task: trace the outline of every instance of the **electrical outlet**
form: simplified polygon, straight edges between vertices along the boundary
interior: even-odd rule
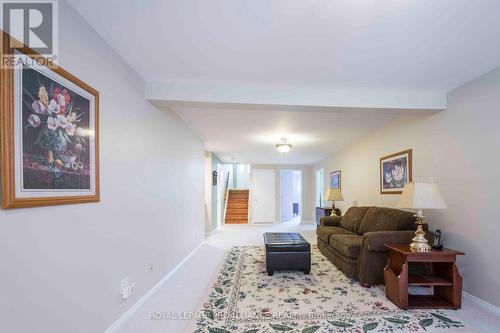
[[[130,280],[130,277],[126,277],[121,280],[121,298],[125,300],[126,299],[130,297],[131,295],[135,293],[135,288],[136,284],[135,282]]]
[[[129,296],[135,293],[135,287],[136,283],[134,282],[130,282],[129,287]]]
[[[122,299],[126,299],[129,297],[130,291],[129,293],[130,285],[130,278],[127,276],[121,280],[121,297]]]

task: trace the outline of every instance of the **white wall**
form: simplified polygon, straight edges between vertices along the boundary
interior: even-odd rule
[[[237,189],[248,189],[250,185],[250,165],[248,164],[237,164],[235,167],[236,171],[237,169],[236,176],[237,184],[235,184]]]
[[[313,221],[314,195],[314,187],[312,166],[306,165],[284,165],[268,164],[270,165],[262,164],[253,164],[250,169],[272,169],[276,170],[276,221],[280,221],[280,205],[279,201],[280,197],[280,185],[279,181],[280,177],[280,170],[302,170],[302,206],[300,210],[302,219],[302,222],[308,223]]]
[[[212,222],[212,152],[205,152],[205,180],[204,182],[205,186],[204,191],[205,195],[204,205],[205,209],[204,210],[205,218],[204,229],[205,235],[213,231]]]
[[[100,92],[101,203],[0,211],[0,332],[101,332],[108,327],[203,240],[203,213],[204,151],[202,143],[172,111],[158,110],[145,100],[143,92],[144,83],[104,41],[65,2],[60,2],[59,10],[60,54],[60,65]],[[136,293],[126,301],[120,299],[120,279],[128,275],[136,283]]]
[[[500,229],[498,224],[500,217],[500,178],[498,174],[500,162],[500,132],[498,128],[500,121],[500,67],[456,89],[448,94],[448,110],[429,117],[395,122],[337,153],[314,167],[325,167],[325,175],[334,170],[341,169],[343,195],[346,201],[337,203],[344,210],[354,199],[361,205],[372,205],[394,207],[400,195],[379,195],[379,157],[409,148],[413,149],[413,176],[432,177],[439,183],[440,190],[449,209],[441,211],[423,211],[431,228],[443,230],[445,246],[464,251],[467,255],[459,260],[459,267],[464,279],[464,291],[500,307],[500,261],[496,259],[500,254]]]

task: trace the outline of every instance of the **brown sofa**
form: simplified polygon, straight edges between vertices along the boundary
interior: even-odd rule
[[[317,231],[319,250],[348,277],[359,280],[362,285],[367,286],[384,282],[383,270],[387,262],[387,250],[383,245],[387,243],[410,243],[415,234],[416,227],[414,213],[395,209],[379,207],[352,207],[342,216],[321,217]],[[432,239],[432,233],[427,233],[427,239]]]

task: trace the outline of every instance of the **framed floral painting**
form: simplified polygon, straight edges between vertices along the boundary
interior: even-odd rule
[[[99,151],[98,140],[99,136],[98,125],[99,93],[94,89],[60,67],[50,69],[42,66],[31,66],[21,62],[16,67],[1,69],[1,109],[2,131],[1,139],[2,167],[2,208],[13,208],[93,202],[99,201]],[[34,52],[24,47],[13,51],[25,56]],[[2,51],[7,52],[4,45]]]
[[[380,194],[401,194],[405,184],[412,181],[412,150],[411,149],[403,151],[380,158]]]
[[[337,170],[330,173],[330,188],[335,189],[341,189],[341,170]]]

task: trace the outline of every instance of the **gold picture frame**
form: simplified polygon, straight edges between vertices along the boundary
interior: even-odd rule
[[[43,206],[100,202],[99,153],[99,92],[62,68],[46,68],[42,71],[37,72],[32,68],[26,66],[21,69],[3,67],[0,71],[1,97],[1,112],[0,116],[1,128],[0,142],[1,158],[1,172],[2,208],[21,208]],[[54,81],[58,90],[63,87],[68,100],[74,98],[73,102],[64,105],[65,114],[59,109],[60,115],[67,121],[81,110],[78,116],[85,120],[79,122],[88,126],[77,128],[72,122],[63,133],[62,126],[60,135],[70,139],[72,146],[63,152],[79,149],[80,153],[69,157],[73,168],[66,168],[64,158],[56,159],[55,154],[49,150],[45,150],[47,156],[45,163],[41,154],[29,166],[33,183],[37,183],[37,175],[41,174],[48,175],[49,171],[63,179],[58,186],[39,188],[32,184],[29,190],[25,190],[27,180],[19,180],[26,174],[27,166],[25,148],[27,144],[23,141],[25,116],[24,112],[29,109],[28,102],[24,100],[25,90],[23,78],[30,71],[49,82]],[[27,47],[10,48],[10,37],[6,32],[1,32],[2,41],[1,50],[2,60],[5,55],[12,55],[16,52],[32,59],[43,57]],[[28,120],[34,129],[47,131],[48,118],[57,117],[52,113],[47,113],[48,108],[43,108],[45,113],[36,115],[34,110],[30,110],[35,116]],[[77,184],[89,184],[88,188],[79,188],[70,180],[76,177],[84,180]],[[73,105],[82,105],[87,108],[78,108]],[[25,80],[27,84],[33,84],[32,80]],[[80,135],[74,132],[75,128],[79,130]],[[82,162],[76,162],[83,155]],[[40,123],[41,118],[47,123]],[[44,77],[44,73],[52,75]],[[35,98],[31,95],[30,102]],[[86,143],[83,147],[81,142]],[[35,145],[30,141],[31,146]],[[61,105],[65,103],[63,99]]]

